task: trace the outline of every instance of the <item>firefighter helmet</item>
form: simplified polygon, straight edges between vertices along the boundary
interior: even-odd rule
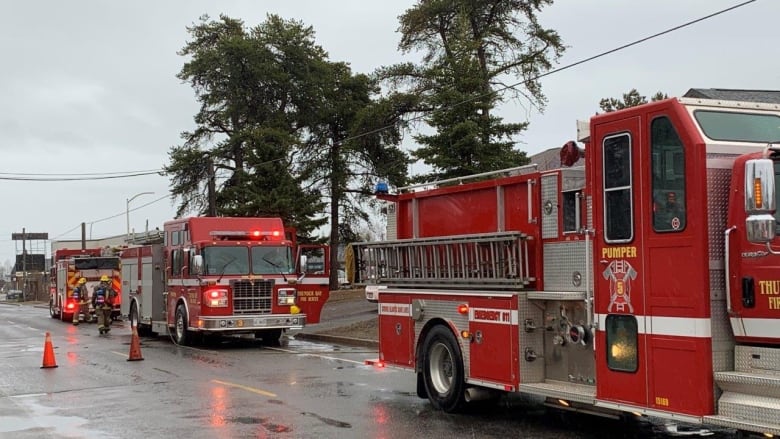
[[[110,280],[108,276],[107,275],[103,275],[100,279],[101,282],[109,282]]]
[[[78,284],[81,285],[85,284],[86,283],[86,279],[83,277],[82,277],[78,280]]]

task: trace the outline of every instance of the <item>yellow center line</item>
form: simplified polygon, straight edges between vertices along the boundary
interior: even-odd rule
[[[259,389],[239,384],[233,383],[217,380],[210,380],[215,383],[220,384],[231,387],[239,388],[251,392],[270,397],[276,397],[276,394]]]

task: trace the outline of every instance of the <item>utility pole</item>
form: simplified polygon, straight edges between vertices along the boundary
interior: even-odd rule
[[[26,261],[27,257],[26,252],[26,233],[25,228],[23,228],[22,235],[23,250],[22,253],[22,265],[23,275],[22,286],[21,291],[22,289],[23,300],[26,300],[26,296],[27,292],[26,290],[27,278]]]

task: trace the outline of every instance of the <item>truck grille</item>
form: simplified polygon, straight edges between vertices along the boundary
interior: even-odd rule
[[[235,314],[270,314],[272,305],[273,291],[274,281],[269,279],[259,279],[257,280],[232,280],[230,284],[233,294],[233,308]]]

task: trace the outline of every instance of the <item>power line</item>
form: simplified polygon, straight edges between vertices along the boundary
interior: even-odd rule
[[[159,172],[162,170],[156,169],[148,169],[146,170],[125,171],[109,172],[102,172],[88,173],[84,172],[74,173],[22,173],[0,172],[0,176],[4,175],[13,176],[61,176],[65,177],[70,176],[92,176],[115,175],[135,173]]]
[[[156,203],[165,199],[169,199],[171,195],[166,195],[156,199],[117,214],[91,221],[84,222],[84,224],[92,225],[97,223],[124,216],[128,213],[141,209],[152,204]],[[61,237],[66,235],[82,227],[80,222],[78,225],[50,239],[51,240],[56,240]]]
[[[117,179],[134,177],[158,174],[162,171],[152,171],[150,172],[142,172],[130,173],[119,175],[106,175],[87,177],[7,177],[0,174],[0,180],[21,181],[38,181],[53,182],[76,181],[89,181],[98,180]],[[47,175],[45,174],[27,174],[30,175]]]
[[[487,97],[496,93],[499,93],[509,89],[514,89],[522,85],[591,61],[639,44],[695,24],[755,2],[757,0],[749,0],[742,3],[726,8],[705,16],[686,22],[682,24],[651,35],[617,47],[552,70],[537,75],[532,78],[528,79],[482,94],[469,98],[451,105],[445,106],[440,109],[445,110],[450,109],[469,102]],[[388,125],[383,127],[378,128],[343,139],[341,142],[345,142],[357,139],[392,128],[396,125]],[[406,120],[407,123],[422,120],[427,115],[417,115]]]

